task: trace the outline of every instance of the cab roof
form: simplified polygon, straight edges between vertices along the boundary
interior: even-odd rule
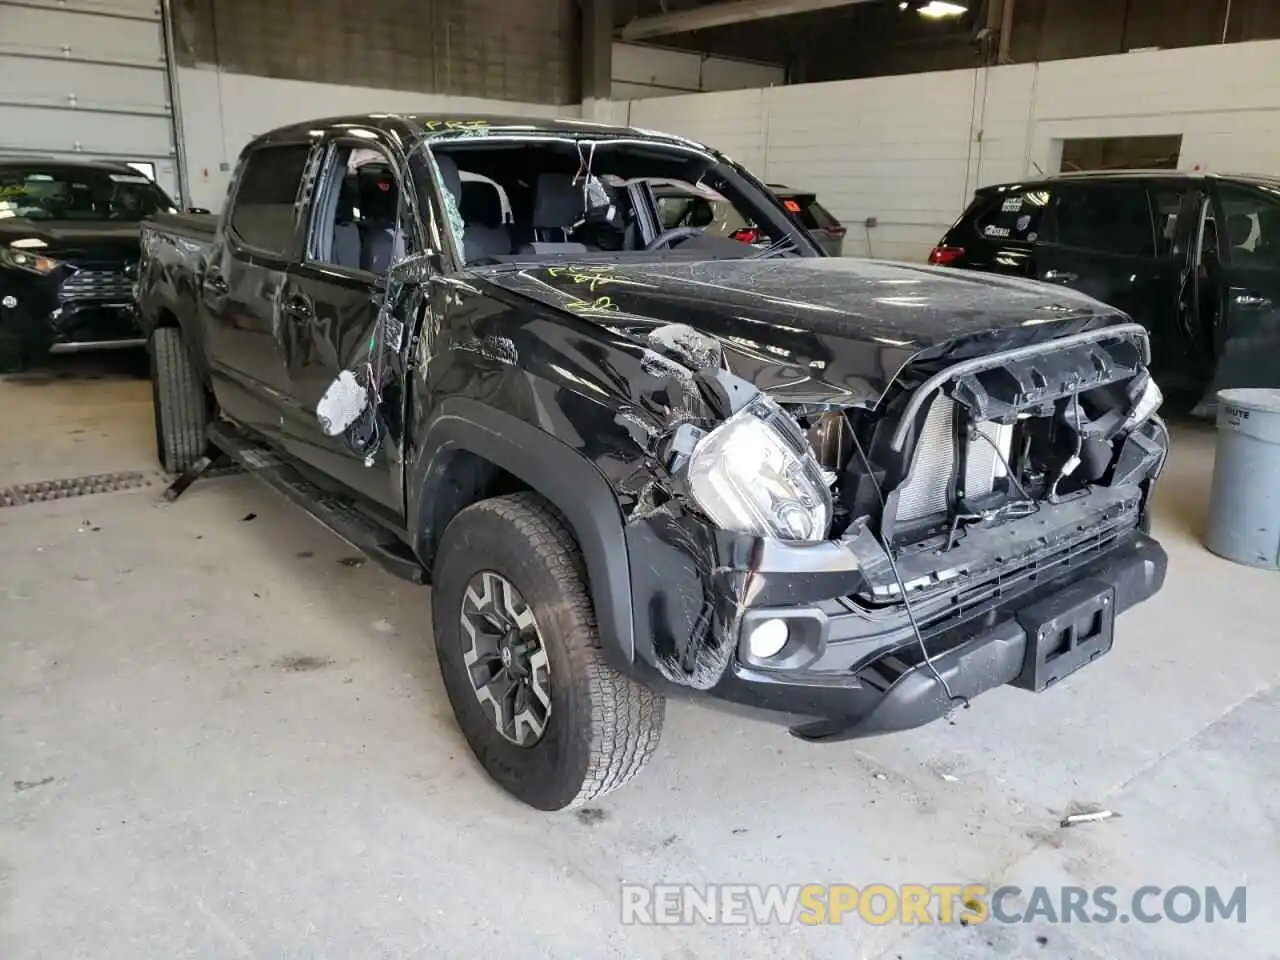
[[[1140,180],[1181,181],[1200,181],[1211,179],[1241,183],[1273,189],[1280,189],[1280,176],[1264,174],[1240,173],[1223,173],[1200,171],[1185,171],[1165,169],[1133,169],[1125,170],[1063,172],[1035,178],[988,185],[980,188],[978,192],[1003,192],[1067,182]]]
[[[255,145],[306,140],[320,132],[346,128],[372,128],[398,133],[406,138],[424,134],[474,134],[482,132],[504,134],[535,133],[576,138],[621,138],[696,147],[709,153],[715,152],[703,144],[675,135],[644,129],[570,118],[524,117],[509,115],[454,113],[373,113],[347,115],[305,121],[278,128],[263,134],[251,141]]]

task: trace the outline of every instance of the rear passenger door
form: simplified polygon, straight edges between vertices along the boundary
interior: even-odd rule
[[[1225,315],[1217,330],[1217,367],[1213,390],[1234,387],[1280,387],[1280,185],[1230,183],[1219,180],[1216,191],[1224,253],[1222,280]]]
[[[1100,182],[1064,182],[1054,186],[1043,229],[1033,255],[1035,278],[1077,289],[1127,313],[1151,332],[1154,370],[1167,382],[1185,374],[1190,347],[1180,305],[1188,270],[1186,252],[1176,245],[1178,198],[1165,196],[1147,180]],[[1157,230],[1156,211],[1162,220]]]
[[[220,407],[235,420],[278,442],[281,438],[280,396],[287,385],[275,326],[276,302],[290,264],[298,255],[298,223],[304,174],[312,154],[311,142],[269,144],[258,147],[242,157],[234,191],[209,255],[198,295],[201,326],[213,367],[214,388]]]
[[[401,204],[403,178],[393,159],[394,153],[379,141],[380,131],[369,130],[364,138],[341,133],[324,142],[299,256],[289,268],[279,291],[275,334],[286,403],[285,447],[289,453],[319,469],[370,501],[399,512],[404,504],[392,479],[387,444],[380,444],[370,467],[339,437],[325,436],[314,412],[321,398],[342,369],[360,370],[369,362],[369,344],[376,325],[383,279],[392,263],[422,247]]]

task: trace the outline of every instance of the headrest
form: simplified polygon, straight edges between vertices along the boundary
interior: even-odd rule
[[[496,186],[484,181],[467,181],[461,183],[461,198],[459,202],[460,211],[465,222],[491,227],[501,227],[503,217],[501,197]]]
[[[570,174],[548,172],[539,174],[535,186],[535,200],[531,225],[536,229],[549,228],[568,228],[581,218],[586,208],[581,185],[574,186]]]
[[[1231,247],[1239,247],[1244,245],[1249,239],[1252,234],[1254,225],[1252,218],[1246,214],[1232,214],[1227,217],[1226,224]]]
[[[696,197],[692,200],[689,217],[689,227],[704,228],[714,222],[714,209],[709,201],[702,197]]]
[[[445,189],[449,191],[457,202],[461,203],[461,177],[456,162],[446,154],[435,154],[435,160],[440,172]]]

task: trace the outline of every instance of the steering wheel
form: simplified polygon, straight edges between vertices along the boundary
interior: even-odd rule
[[[643,248],[645,252],[671,247],[675,242],[705,235],[701,228],[689,226],[676,226],[660,233]]]

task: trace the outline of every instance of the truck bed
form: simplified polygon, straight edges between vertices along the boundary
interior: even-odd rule
[[[159,213],[150,217],[147,222],[154,227],[168,234],[178,235],[203,242],[211,241],[217,232],[218,216],[214,214],[171,213]]]

